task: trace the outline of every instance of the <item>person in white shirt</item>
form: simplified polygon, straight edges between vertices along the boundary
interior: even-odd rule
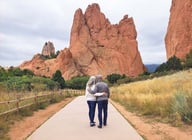
[[[95,94],[91,94],[88,90],[90,88],[92,90],[94,90],[95,86],[96,78],[95,76],[91,76],[88,81],[86,85],[85,95],[87,102],[89,110],[89,114],[88,112],[89,116],[90,124],[91,127],[95,126],[94,118],[95,116],[96,100],[96,96],[93,95]]]

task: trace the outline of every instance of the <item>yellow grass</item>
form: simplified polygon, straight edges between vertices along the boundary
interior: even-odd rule
[[[67,97],[77,96],[83,93],[82,91],[73,90],[69,90],[65,89],[67,90],[57,91],[51,91],[33,92],[26,92],[16,93],[18,92],[2,93],[1,91],[0,96],[0,114],[9,110],[15,109],[17,106],[21,107],[25,105],[27,105],[39,103],[47,101],[54,102],[58,101]],[[45,96],[40,96],[43,95]],[[62,92],[62,96],[61,94]],[[37,97],[38,95],[38,99]],[[21,100],[22,99],[24,100]]]
[[[109,90],[111,90],[111,98],[116,101],[117,101],[123,105],[128,109],[132,111],[136,111],[142,114],[147,115],[151,115],[160,116],[165,118],[169,117],[174,119],[179,117],[178,116],[178,112],[180,114],[180,118],[185,119],[186,116],[187,118],[186,119],[192,117],[192,108],[191,110],[187,109],[190,108],[192,104],[192,91],[192,68],[191,70],[183,71],[176,73],[172,75],[156,78],[149,80],[136,82],[128,84],[124,84],[116,87],[113,87]],[[183,112],[180,108],[184,108],[184,114]],[[182,102],[187,102],[186,104]]]

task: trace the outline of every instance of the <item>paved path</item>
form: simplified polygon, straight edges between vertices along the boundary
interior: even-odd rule
[[[84,96],[81,96],[76,98],[70,103],[58,112],[52,117],[48,120],[31,135],[27,140],[81,140],[143,140],[143,139],[136,131],[121,115],[109,102],[108,119],[108,125],[100,129],[96,127],[98,126],[92,127],[89,126],[88,115],[88,107]],[[97,111],[96,113],[95,120],[98,125],[97,115]]]

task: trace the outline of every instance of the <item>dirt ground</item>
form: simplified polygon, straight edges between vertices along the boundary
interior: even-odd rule
[[[173,127],[167,124],[160,123],[148,118],[148,119],[141,117],[127,111],[120,105],[112,101],[110,101],[125,118],[135,127],[139,134],[143,136],[145,138],[143,139],[152,140],[191,140],[192,138],[192,127],[188,126],[182,127],[182,129],[180,128]],[[44,110],[40,110],[34,113],[33,116],[27,117],[11,126],[11,128],[9,134],[11,140],[21,140],[25,139],[43,123],[54,114],[62,108],[68,103],[72,100],[71,99],[67,99],[59,103],[51,105]]]
[[[72,99],[67,98],[61,102],[53,104],[49,106],[44,110],[39,110],[35,112],[34,112],[33,116],[31,116],[27,117],[20,121],[16,122],[12,125],[8,134],[11,140],[23,140],[25,139],[33,132],[42,124],[48,119],[62,108],[72,100]]]
[[[122,115],[132,124],[139,134],[143,136],[144,139],[151,140],[192,140],[192,127],[186,125],[181,128],[174,127],[168,124],[158,122],[154,120],[152,119],[154,118],[146,118],[136,115],[133,113],[126,111],[125,108],[118,104],[112,101],[111,102]]]

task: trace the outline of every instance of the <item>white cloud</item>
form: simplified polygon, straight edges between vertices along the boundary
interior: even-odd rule
[[[171,3],[171,0],[160,0],[162,1],[147,0],[143,1],[139,0],[123,0],[119,1],[103,0],[72,0],[68,1],[60,0],[17,0],[19,1],[11,0],[0,0],[0,65],[7,66],[12,65],[16,66],[22,63],[23,61],[31,59],[34,54],[40,53],[43,46],[46,41],[52,41],[57,49],[55,50],[60,50],[64,48],[69,46],[69,42],[70,32],[72,24],[74,13],[76,9],[81,8],[84,12],[89,4],[95,3],[99,4],[101,10],[110,21],[111,23],[115,24],[119,22],[126,14],[134,18],[135,25],[137,30],[138,38],[137,38],[139,46],[138,46],[144,63],[161,63],[166,60],[165,53],[164,39],[167,28],[169,15],[169,11]]]

